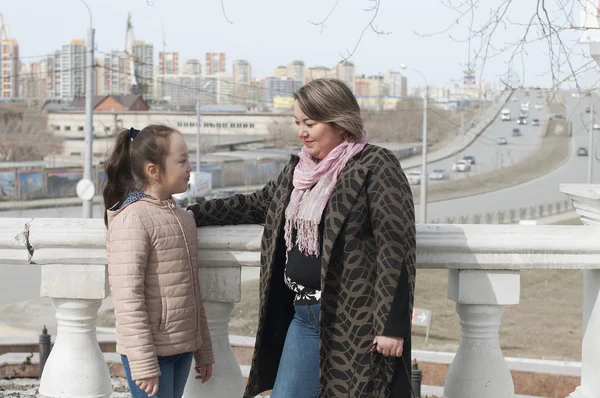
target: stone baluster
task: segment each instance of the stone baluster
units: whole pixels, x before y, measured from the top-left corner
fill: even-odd
[[[581,385],[568,397],[573,398],[590,398],[597,397],[600,392],[600,275],[600,269],[588,269],[583,272],[584,281],[583,286],[584,293],[583,302],[583,324]],[[585,225],[592,226],[600,226],[600,185],[586,184],[561,184],[560,188],[572,201],[576,211]]]
[[[55,343],[45,366],[40,383],[40,395],[47,397],[86,397],[109,398],[112,393],[111,379],[105,359],[99,347],[96,335],[96,322],[97,314],[103,299],[109,295],[109,288],[104,245],[105,228],[98,220],[36,219],[31,223],[29,238],[33,253],[32,261],[37,264],[41,264],[41,283],[40,296],[51,297],[56,310],[57,332]]]
[[[213,366],[213,376],[210,381],[204,384],[195,379],[196,375],[192,367],[186,386],[184,397],[189,398],[202,396],[219,398],[242,397],[244,385],[241,370],[233,353],[229,339],[228,329],[232,311],[235,303],[240,301],[241,293],[241,265],[254,266],[259,265],[260,237],[262,233],[262,227],[254,225],[248,226],[222,227],[208,227],[199,229],[199,279],[212,340],[215,362]]]
[[[448,297],[456,303],[456,310],[460,318],[461,330],[461,341],[455,357],[449,369],[444,386],[444,398],[484,397],[489,398],[503,398],[514,397],[514,387],[511,375],[500,348],[498,333],[505,305],[513,305],[519,303],[520,271],[462,270],[449,270]]]

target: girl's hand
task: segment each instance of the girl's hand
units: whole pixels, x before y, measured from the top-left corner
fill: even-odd
[[[156,396],[158,392],[159,386],[159,380],[158,376],[153,378],[145,379],[141,379],[136,381],[136,385],[142,390],[148,394],[148,396]]]
[[[212,375],[212,364],[209,364],[205,365],[195,366],[195,370],[197,374],[196,379],[198,379],[202,380],[202,384],[203,384],[210,380],[210,379]]]

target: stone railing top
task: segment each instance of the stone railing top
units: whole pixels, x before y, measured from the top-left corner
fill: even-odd
[[[417,268],[454,269],[592,269],[600,268],[600,227],[544,225],[459,225],[428,224],[417,226]],[[0,263],[19,264],[106,264],[105,241],[106,228],[100,219],[0,219]],[[263,227],[256,225],[199,228],[200,265],[206,267],[241,265],[246,266],[259,266],[260,241]]]

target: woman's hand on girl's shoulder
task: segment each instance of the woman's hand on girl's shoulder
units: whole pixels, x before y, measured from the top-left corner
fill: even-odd
[[[208,365],[203,365],[195,366],[195,370],[197,374],[196,379],[202,380],[202,384],[207,383],[205,382],[209,381],[212,376],[212,364],[206,364]]]

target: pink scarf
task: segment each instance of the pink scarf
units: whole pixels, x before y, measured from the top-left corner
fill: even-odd
[[[319,256],[320,252],[319,225],[324,210],[334,189],[338,176],[349,160],[362,151],[367,143],[366,132],[361,142],[351,143],[345,141],[336,147],[322,160],[316,163],[304,146],[299,154],[300,159],[294,170],[293,179],[293,189],[290,200],[285,212],[285,238],[287,250],[292,250],[294,245],[292,241],[292,230],[296,230],[296,243],[300,251],[307,255]]]

